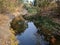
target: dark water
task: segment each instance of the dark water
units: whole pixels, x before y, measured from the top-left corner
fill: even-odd
[[[19,45],[49,45],[49,41],[48,43],[44,38],[44,36],[37,33],[37,31],[38,31],[33,22],[28,22],[28,27],[25,31],[20,34],[16,36],[19,41]]]

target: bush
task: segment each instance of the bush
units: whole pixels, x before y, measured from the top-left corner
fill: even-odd
[[[11,27],[16,33],[17,34],[18,34],[24,31],[27,27],[27,23],[25,23],[25,21],[20,18],[22,17],[17,17],[13,19],[11,23]]]

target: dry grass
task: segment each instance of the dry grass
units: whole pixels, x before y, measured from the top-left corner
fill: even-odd
[[[10,27],[9,22],[10,20],[8,16],[0,14],[0,45],[17,45],[17,44],[16,40],[15,35],[14,35],[12,30],[9,30]]]

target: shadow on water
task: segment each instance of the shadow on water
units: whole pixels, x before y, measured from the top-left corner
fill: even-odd
[[[45,37],[44,36],[39,34],[40,33],[37,33],[38,30],[35,26],[33,22],[28,22],[28,28],[24,29],[26,30],[20,34],[19,34],[16,36],[19,41],[19,45],[49,45],[49,42],[45,40]]]

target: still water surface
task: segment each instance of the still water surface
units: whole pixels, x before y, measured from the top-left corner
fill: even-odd
[[[49,45],[49,41],[48,43],[44,38],[44,36],[37,33],[38,29],[36,27],[33,22],[28,22],[28,28],[24,29],[26,30],[20,34],[16,36],[19,41],[19,45]]]

